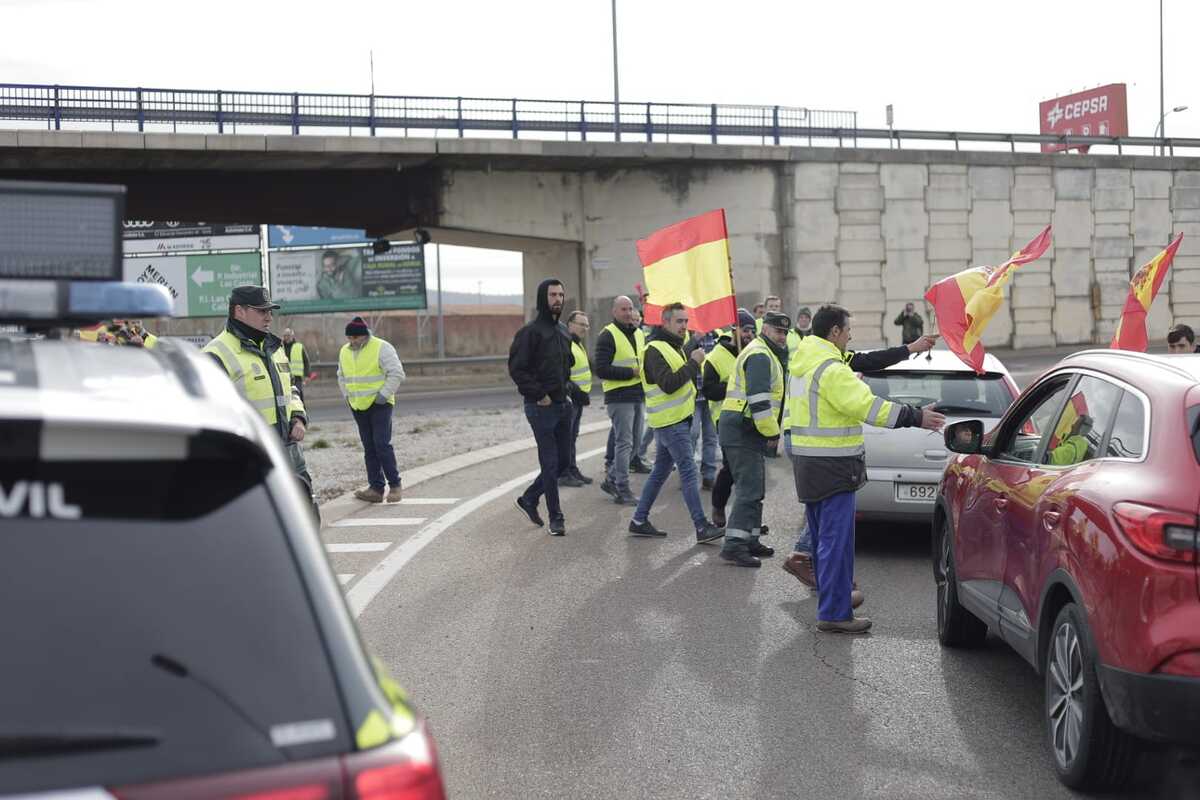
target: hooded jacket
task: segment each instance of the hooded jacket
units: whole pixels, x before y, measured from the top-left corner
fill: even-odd
[[[548,395],[553,402],[563,402],[567,395],[571,359],[570,341],[564,327],[559,324],[559,314],[551,312],[548,301],[548,287],[553,284],[562,284],[556,279],[546,279],[539,284],[536,295],[537,317],[516,332],[509,352],[508,367],[510,376],[526,402],[535,402]]]

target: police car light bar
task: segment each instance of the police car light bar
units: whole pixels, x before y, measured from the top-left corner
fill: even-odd
[[[0,181],[0,279],[28,279],[118,281],[122,278],[122,220],[124,216],[125,190],[123,186],[40,182]]]
[[[33,323],[89,323],[108,318],[147,318],[168,317],[172,315],[174,302],[168,290],[158,284],[136,284],[116,282],[31,280],[0,280],[0,322]]]

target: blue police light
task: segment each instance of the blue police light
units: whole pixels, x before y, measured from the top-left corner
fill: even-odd
[[[172,316],[174,302],[168,290],[161,285],[112,282],[77,281],[69,283],[68,306],[68,316],[73,319],[118,317],[151,318]]]

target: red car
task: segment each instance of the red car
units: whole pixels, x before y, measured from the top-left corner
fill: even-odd
[[[1160,356],[1096,349],[1067,357],[1022,393],[997,426],[985,435],[980,420],[961,422],[946,428],[945,443],[954,453],[939,487],[932,527],[939,639],[945,647],[981,644],[990,628],[1045,676],[1044,722],[1052,760],[1061,782],[1073,788],[1115,788],[1130,776],[1144,741],[1200,746],[1200,576],[1198,572],[1198,514],[1200,510],[1200,356]]]

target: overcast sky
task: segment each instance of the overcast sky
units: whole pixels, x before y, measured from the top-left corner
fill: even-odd
[[[861,127],[885,127],[885,105],[895,104],[896,127],[964,131],[1037,132],[1039,100],[1120,81],[1128,85],[1130,134],[1151,135],[1159,118],[1159,4],[1154,0],[1086,4],[1061,0],[890,0],[820,3],[801,0],[617,0],[622,101],[774,104],[858,112]],[[368,92],[369,54],[374,49],[375,91],[386,94],[608,100],[612,93],[611,0],[444,0],[318,3],[209,0],[200,4],[111,0],[0,0],[0,81],[11,82],[287,91]],[[1165,107],[1191,106],[1166,120],[1169,135],[1200,137],[1200,89],[1192,41],[1200,27],[1200,1],[1165,0]],[[499,278],[472,255],[461,260],[443,248],[448,288],[474,292],[477,278]]]

